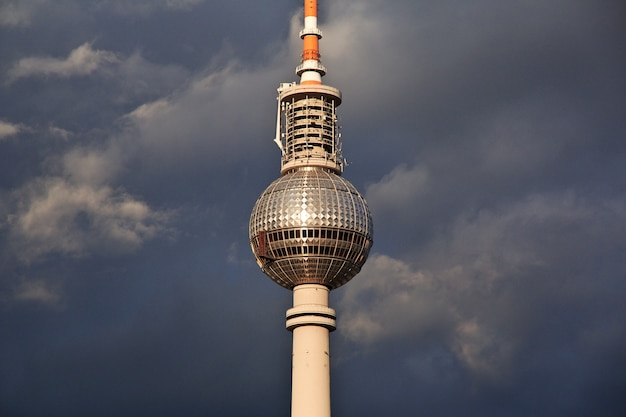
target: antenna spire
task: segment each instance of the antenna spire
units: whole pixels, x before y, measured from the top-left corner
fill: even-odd
[[[319,41],[322,37],[322,33],[317,26],[317,0],[304,0],[304,29],[300,31],[300,36],[303,40],[303,48],[301,64],[296,69],[296,74],[301,77],[300,84],[304,85],[311,84],[322,84],[321,78],[326,72],[326,68],[320,63]]]

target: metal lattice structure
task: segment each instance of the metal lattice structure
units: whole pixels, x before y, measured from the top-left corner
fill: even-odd
[[[317,86],[290,84],[283,84],[278,88],[279,116],[277,131],[277,141],[282,152],[281,167],[281,173],[284,174],[296,168],[307,166],[315,166],[329,169],[338,174],[342,174],[344,162],[341,150],[340,134],[336,109],[341,103],[341,94],[339,90],[333,87],[322,85]]]

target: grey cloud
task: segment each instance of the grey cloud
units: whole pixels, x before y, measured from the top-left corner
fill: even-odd
[[[84,256],[97,250],[126,252],[137,249],[143,242],[164,232],[168,217],[166,213],[151,210],[147,204],[111,187],[135,161],[140,161],[146,169],[156,171],[172,166],[187,165],[190,158],[196,164],[206,164],[208,160],[223,161],[237,150],[248,148],[249,153],[255,148],[249,141],[253,136],[240,133],[246,125],[236,122],[241,118],[240,99],[266,83],[262,79],[275,79],[275,69],[255,74],[229,66],[221,71],[215,71],[191,81],[184,89],[156,101],[144,104],[122,118],[122,131],[114,133],[101,144],[89,146],[74,146],[57,156],[48,156],[46,164],[58,177],[40,178],[12,194],[20,209],[11,215],[11,229],[25,261],[31,261],[47,254],[61,254],[73,256]],[[123,61],[117,58],[111,70],[118,74],[115,79],[128,85],[128,89],[153,91],[187,75],[179,67],[153,65],[136,54]],[[66,61],[44,61],[50,65],[39,68],[40,73],[55,71],[65,75],[76,74],[84,70],[95,71],[103,58],[117,56],[112,53],[92,50],[90,43],[77,48]],[[53,130],[53,134],[68,137],[66,130]],[[251,107],[262,106],[251,101]]]
[[[419,210],[416,206],[420,198],[427,194],[429,190],[433,186],[429,176],[428,168],[421,165],[417,165],[409,168],[404,164],[402,164],[383,177],[379,182],[369,185],[367,189],[367,193],[369,205],[375,208],[381,216],[392,215],[400,215],[405,212],[407,207],[412,207]]]
[[[35,76],[50,76],[67,77],[88,75],[107,67],[109,65],[116,64],[120,61],[113,52],[93,49],[91,43],[85,43],[71,51],[67,58],[63,59],[48,57],[29,57],[20,59],[8,73],[9,81],[14,81],[20,78]]]
[[[57,126],[51,126],[47,129],[52,136],[61,138],[65,140],[67,140],[71,137],[72,137],[73,133],[67,130]]]
[[[31,17],[38,6],[46,0],[25,2],[17,0],[9,0],[0,6],[0,26],[7,26],[11,27],[20,26],[28,26],[31,22]]]
[[[72,132],[54,125],[49,126],[47,129],[43,130],[27,126],[23,124],[16,124],[0,120],[0,140],[8,139],[8,138],[16,136],[22,133],[33,134],[49,134],[52,136],[67,140],[72,136]]]
[[[52,167],[52,170],[73,182],[77,184],[86,184],[94,186],[100,186],[114,183],[127,168],[128,163],[132,156],[134,149],[123,141],[116,137],[111,137],[101,145],[97,146],[74,146],[58,157],[49,159],[48,165]]]
[[[345,335],[359,344],[371,347],[412,334],[416,338],[425,338],[445,347],[472,371],[492,377],[516,368],[523,359],[518,356],[533,344],[533,338],[554,326],[574,327],[577,335],[573,341],[585,346],[584,334],[606,326],[613,327],[617,322],[595,312],[580,322],[568,322],[565,317],[552,316],[554,308],[583,311],[596,309],[589,304],[591,296],[607,300],[614,291],[622,292],[626,289],[619,280],[626,270],[616,270],[607,276],[601,267],[595,272],[585,267],[589,259],[598,266],[616,261],[624,247],[622,236],[626,231],[626,207],[621,200],[593,202],[567,194],[533,196],[495,210],[461,215],[425,247],[412,249],[413,257],[409,260],[399,260],[381,254],[373,256],[361,273],[343,290],[339,305],[344,316],[342,326]],[[612,302],[601,307],[602,311],[619,315],[624,308],[621,304]],[[618,343],[624,335],[617,332],[608,344]]]
[[[168,213],[155,211],[146,204],[121,191],[105,186],[94,187],[86,184],[73,184],[61,178],[47,178],[35,180],[13,194],[17,209],[9,215],[9,226],[16,257],[27,263],[36,261],[40,257],[53,254],[79,257],[96,254],[113,254],[131,252],[137,249],[146,241],[167,232]]]
[[[0,140],[1,140],[17,135],[22,129],[21,125],[10,123],[11,122],[0,121]]]
[[[61,298],[58,288],[53,288],[50,283],[43,280],[23,280],[16,288],[13,295],[14,300],[21,302],[34,302],[46,304],[54,306],[58,304]]]
[[[556,97],[549,93],[539,98],[535,95],[503,104],[489,113],[483,114],[470,121],[461,121],[447,137],[434,139],[425,137],[423,141],[418,141],[420,149],[402,155],[401,160],[409,157],[409,164],[401,163],[393,168],[380,179],[367,185],[367,199],[378,221],[379,238],[408,232],[421,241],[430,239],[435,230],[454,220],[462,209],[480,210],[538,192],[552,193],[558,190],[570,190],[583,195],[587,193],[585,182],[578,179],[585,176],[592,177],[602,176],[609,187],[612,176],[609,169],[589,170],[590,157],[597,152],[604,152],[593,132],[597,121],[592,118],[576,117],[583,110],[563,97]],[[608,151],[605,157],[618,163],[619,155]],[[594,154],[579,153],[575,150],[595,148]],[[393,246],[393,238],[384,240]]]
[[[98,2],[95,9],[110,9],[117,13],[124,15],[137,15],[144,16],[161,9],[188,10],[195,6],[204,2],[206,0],[142,0],[130,2],[122,0],[106,0]]]
[[[559,110],[559,106],[584,107],[592,115],[593,91],[611,87],[615,80],[615,55],[606,52],[605,44],[620,33],[615,33],[616,20],[605,20],[604,29],[594,27],[594,22],[603,21],[605,13],[613,13],[610,2],[594,5],[587,1],[553,3],[549,5],[537,1],[503,4],[495,8],[488,2],[465,3],[452,1],[440,2],[438,7],[399,1],[385,6],[387,12],[381,13],[381,2],[351,1],[331,5],[330,21],[324,24],[323,30],[334,42],[321,43],[323,59],[329,69],[328,79],[341,86],[348,104],[351,97],[359,97],[358,101],[342,108],[343,117],[358,120],[381,135],[380,144],[402,152],[411,144],[410,152],[415,154],[418,146],[426,146],[436,141],[444,141],[458,129],[489,116],[503,107],[532,101],[536,104],[547,98],[555,108],[546,109],[545,117]],[[393,127],[410,121],[415,129],[399,132]],[[618,82],[612,86],[623,88],[623,83]]]
[[[255,152],[263,142],[258,138],[254,127],[263,124],[263,116],[272,118],[272,112],[260,103],[265,95],[258,92],[274,89],[268,86],[278,75],[274,69],[256,71],[256,73],[239,70],[233,65],[194,80],[184,89],[169,96],[140,106],[126,116],[132,127],[133,140],[138,141],[141,147],[141,157],[155,169],[176,165],[218,163],[232,157],[240,151],[249,155]],[[244,109],[254,110],[247,113],[245,124],[241,122]]]
[[[110,11],[122,15],[146,17],[155,11],[164,10],[188,10],[204,2],[204,0],[139,0],[131,2],[120,0],[85,1],[67,0],[31,0],[27,1],[13,0],[8,0],[0,6],[0,26],[11,27],[28,27],[44,15],[46,11],[53,10],[54,15],[69,10],[75,10],[82,8],[93,11]]]
[[[190,76],[189,72],[179,65],[160,65],[146,60],[140,53],[136,52],[121,62],[115,73],[117,87],[120,92],[119,96],[121,101],[126,101],[143,97],[167,94],[181,87]]]

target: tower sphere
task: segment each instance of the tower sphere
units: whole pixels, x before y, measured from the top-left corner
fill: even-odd
[[[269,185],[256,202],[251,215],[249,227],[250,243],[257,262],[264,273],[281,286],[290,289],[302,284],[320,284],[332,289],[340,287],[357,274],[366,260],[372,244],[373,232],[371,214],[364,198],[350,182],[330,170],[319,167],[305,166],[288,172]]]

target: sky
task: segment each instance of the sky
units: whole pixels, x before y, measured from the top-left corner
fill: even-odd
[[[343,103],[339,109],[344,153],[349,163],[343,175],[365,195],[374,219],[374,245],[361,274],[331,294],[331,306],[337,310],[338,328],[331,336],[332,415],[347,417],[482,416],[619,416],[626,407],[626,255],[626,61],[624,50],[626,7],[618,0],[341,0],[320,0],[321,60],[328,69],[324,82],[343,91]],[[291,306],[291,293],[270,281],[258,268],[248,245],[248,218],[258,196],[280,173],[280,151],[273,142],[278,83],[298,80],[293,71],[300,60],[301,1],[117,0],[2,0],[0,8],[0,416],[289,416],[291,334],[284,329],[284,311]]]

